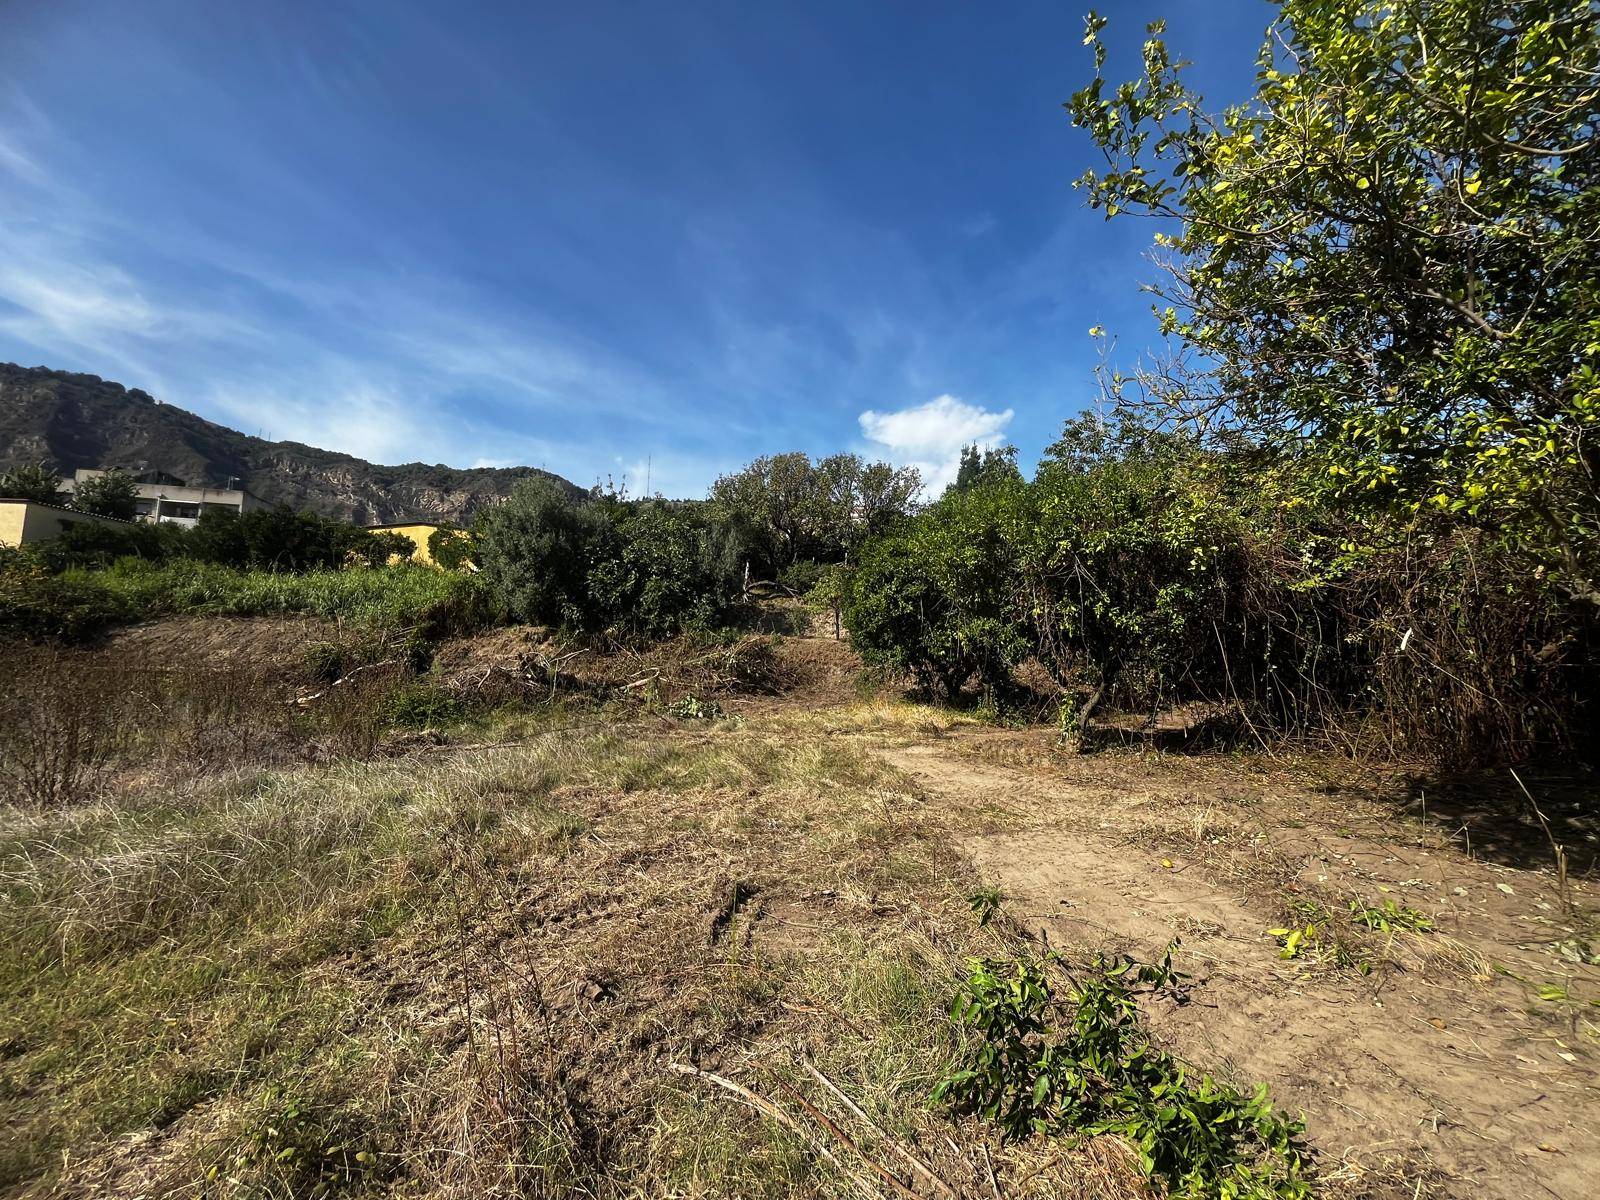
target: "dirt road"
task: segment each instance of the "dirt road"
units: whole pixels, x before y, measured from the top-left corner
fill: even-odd
[[[1043,736],[967,727],[883,751],[933,799],[985,800],[997,810],[993,827],[958,838],[982,877],[1000,887],[1010,917],[1061,947],[1126,953],[1148,960],[1179,938],[1175,964],[1195,977],[1191,1003],[1157,1007],[1148,1014],[1153,1026],[1185,1060],[1244,1082],[1266,1081],[1280,1106],[1304,1112],[1327,1179],[1354,1192],[1485,1197],[1588,1196],[1600,1171],[1600,1048],[1596,1039],[1600,975],[1585,939],[1586,919],[1563,908],[1552,871],[1469,854],[1458,832],[1342,786],[1318,786],[1300,770],[1279,770],[1248,760],[1052,756]],[[1352,904],[1421,914],[1431,930],[1368,929],[1350,915]],[[1312,929],[1292,959],[1269,929]],[[1576,907],[1593,911],[1594,892],[1582,882],[1572,885]]]

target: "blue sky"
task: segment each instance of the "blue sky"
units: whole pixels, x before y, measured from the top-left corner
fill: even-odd
[[[0,359],[95,372],[243,430],[392,461],[543,465],[586,485],[607,474],[672,495],[701,495],[712,478],[762,453],[851,449],[944,472],[962,441],[1015,442],[1028,462],[1093,395],[1094,324],[1107,326],[1128,358],[1152,340],[1147,299],[1137,292],[1154,228],[1140,221],[1103,222],[1070,187],[1093,155],[1060,106],[1090,72],[1079,8],[1029,3],[461,3],[368,0],[232,4],[110,0],[0,0]],[[1210,102],[1242,99],[1271,6],[1257,0],[1198,3],[1107,3],[1115,74],[1131,73],[1145,21],[1161,15]]]

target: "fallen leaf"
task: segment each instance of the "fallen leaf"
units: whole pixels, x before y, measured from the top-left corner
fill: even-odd
[[[1540,1142],[1537,1147],[1540,1151],[1548,1153],[1561,1153],[1558,1149],[1548,1143]]]
[[[1447,1026],[1445,1021],[1439,1018],[1429,1018],[1428,1021],[1431,1025],[1440,1030],[1445,1030]]]
[[[1509,885],[1502,883],[1498,883],[1494,886],[1500,891],[1508,895],[1514,895],[1514,889]]]

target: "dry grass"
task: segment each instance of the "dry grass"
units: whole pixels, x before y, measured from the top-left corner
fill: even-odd
[[[989,1169],[1018,1195],[1098,1195],[1096,1179],[1128,1176],[1113,1151],[1093,1146],[1053,1160],[1042,1148],[989,1149],[982,1128],[951,1127],[926,1098],[956,1036],[944,1015],[964,954],[1005,949],[1003,932],[978,929],[962,898],[972,885],[947,836],[960,811],[930,812],[904,778],[848,741],[796,738],[787,715],[768,724],[616,725],[557,711],[542,729],[524,716],[512,745],[425,748],[405,758],[281,769],[53,810],[13,810],[0,817],[0,879],[8,953],[0,973],[0,1191],[20,1195],[875,1195],[888,1189],[878,1168],[915,1183],[902,1147],[953,1186],[987,1187]],[[917,728],[931,715],[879,705],[837,718],[852,729]],[[779,1106],[793,1124],[777,1122],[673,1063],[724,1077]]]

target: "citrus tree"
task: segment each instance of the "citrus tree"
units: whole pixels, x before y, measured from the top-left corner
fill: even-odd
[[[1167,48],[1160,23],[1149,26],[1141,77],[1112,87],[1105,78],[1104,19],[1090,15],[1085,41],[1094,49],[1095,77],[1067,106],[1104,154],[1106,164],[1078,181],[1108,218],[1134,212],[1169,219],[1155,238],[1165,252],[1156,313],[1181,349],[1167,365],[1110,378],[1121,401],[1152,406],[1213,436],[1226,432],[1310,461],[1344,496],[1420,524],[1431,515],[1484,529],[1585,605],[1600,605],[1600,68],[1600,14],[1592,0],[1284,0],[1260,54],[1253,97],[1221,112],[1207,112]]]

